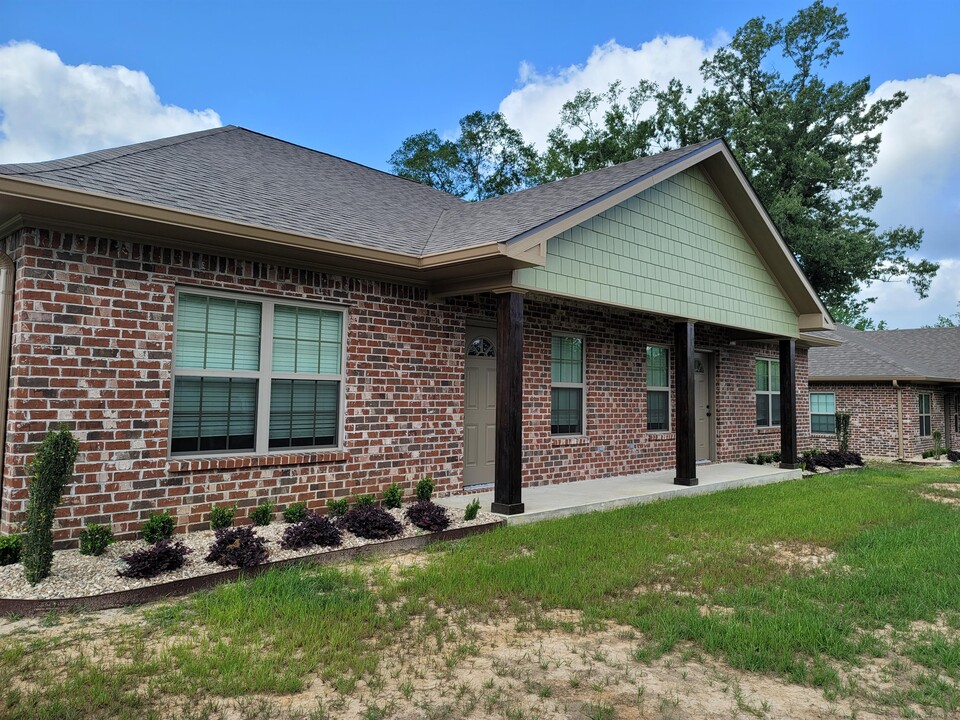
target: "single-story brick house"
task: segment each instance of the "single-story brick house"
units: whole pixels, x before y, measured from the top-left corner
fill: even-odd
[[[834,326],[723,141],[706,142],[478,203],[469,203],[426,186],[234,126],[47,162],[0,166],[1,363],[10,365],[9,382],[0,388],[5,433],[0,531],[14,530],[23,515],[30,455],[53,422],[67,421],[82,441],[76,476],[59,519],[60,539],[72,538],[86,521],[107,522],[127,536],[157,507],[175,512],[181,527],[201,527],[211,504],[304,501],[321,508],[328,497],[372,492],[430,474],[443,494],[494,485],[496,512],[522,512],[521,487],[673,468],[678,483],[695,484],[697,463],[740,460],[749,453],[782,449],[784,465],[796,466],[797,443],[809,443],[808,413],[807,348],[824,341],[806,333]]]
[[[814,333],[825,340],[833,339],[843,344],[817,347],[809,351],[810,423],[811,441],[824,447],[834,445],[835,412],[849,413],[851,427],[850,448],[868,456],[895,458],[909,458],[933,448],[933,431],[941,431],[946,447],[960,446],[960,328],[929,328],[864,332],[838,323],[834,331]]]

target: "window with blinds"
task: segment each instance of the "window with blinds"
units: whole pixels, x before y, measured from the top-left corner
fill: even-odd
[[[552,342],[551,432],[555,435],[583,435],[585,418],[584,347],[583,338],[574,336],[553,336]]]
[[[344,311],[283,302],[270,299],[257,300],[220,293],[205,293],[183,290],[177,296],[171,454],[180,455],[255,452],[264,453],[272,449],[336,447],[340,444]]]
[[[670,392],[669,369],[669,351],[665,348],[651,345],[647,347],[646,354],[647,412],[647,430],[655,432],[666,431],[670,430]]]
[[[756,412],[756,426],[761,427],[780,426],[780,361],[760,358],[756,358],[755,363],[756,379],[755,390]]]

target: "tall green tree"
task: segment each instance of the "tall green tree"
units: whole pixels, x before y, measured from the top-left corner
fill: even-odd
[[[576,96],[562,106],[559,124],[549,133],[547,148],[541,159],[541,181],[549,181],[564,178],[649,155],[657,149],[652,146],[656,135],[656,124],[646,108],[656,98],[657,86],[645,79],[627,91],[619,81],[611,83],[605,92],[596,93],[588,89],[577,92]]]
[[[478,199],[525,186],[534,180],[553,180],[716,137],[725,138],[810,281],[838,321],[871,327],[868,311],[874,298],[857,299],[860,290],[873,280],[906,280],[924,298],[939,266],[918,257],[923,230],[902,226],[882,230],[871,215],[883,193],[868,180],[881,143],[880,127],[908,98],[901,92],[888,99],[869,100],[870,78],[829,82],[822,77],[848,37],[846,16],[818,0],[786,22],[754,18],[741,27],[730,42],[701,65],[705,88],[698,96],[676,79],[661,89],[646,80],[629,89],[616,82],[600,93],[585,89],[564,105],[538,165],[528,160],[521,180],[511,183],[462,183],[457,194]],[[491,137],[503,136],[486,145],[524,143],[499,115]],[[414,177],[406,162],[393,165],[399,173]],[[435,152],[433,160],[449,168],[444,158]],[[442,187],[428,178],[421,180]]]
[[[881,139],[878,127],[908,99],[901,91],[889,99],[869,101],[870,77],[850,82],[826,82],[820,74],[841,51],[841,43],[849,36],[845,15],[818,0],[786,22],[754,18],[737,31],[730,44],[719,50],[701,66],[708,89],[689,105],[688,113],[676,107],[677,129],[703,128],[725,137],[816,291],[834,312],[848,320],[863,317],[871,300],[859,301],[853,299],[864,283],[874,280],[906,279],[923,298],[939,266],[911,257],[920,247],[923,231],[903,226],[882,230],[870,215],[881,197],[881,189],[869,183],[867,174],[876,161]]]
[[[539,176],[537,154],[532,145],[525,143],[520,132],[509,125],[501,113],[485,113],[476,111],[460,119],[460,135],[454,140],[442,140],[434,129],[408,137],[388,160],[396,174],[423,183],[468,200],[482,200],[516,191],[534,184]]]

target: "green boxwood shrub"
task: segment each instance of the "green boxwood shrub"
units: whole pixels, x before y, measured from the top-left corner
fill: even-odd
[[[209,522],[211,530],[216,530],[232,526],[235,518],[236,510],[236,505],[231,506],[212,506],[209,515]]]
[[[286,507],[283,512],[284,521],[289,524],[293,524],[303,521],[308,515],[307,504],[304,502],[294,502]]]
[[[349,500],[346,498],[339,498],[335,499],[327,499],[327,505],[330,515],[336,517],[341,517],[346,514],[349,509]]]
[[[434,483],[431,477],[428,475],[417,483],[416,492],[417,499],[421,501],[430,501],[434,487]]]
[[[250,518],[254,525],[259,526],[266,526],[270,524],[276,505],[273,501],[265,501],[255,508],[250,514]]]
[[[366,494],[356,497],[355,502],[355,507],[360,508],[373,508],[376,504],[376,499],[374,495],[370,494]]]
[[[16,534],[0,535],[0,566],[8,565],[20,562],[23,543],[20,535]]]
[[[79,533],[79,552],[84,555],[88,555],[99,556],[105,551],[107,547],[115,541],[111,528],[102,524],[90,523]]]
[[[28,487],[29,496],[27,506],[26,530],[21,557],[26,578],[32,585],[49,576],[53,555],[53,534],[52,530],[55,510],[60,503],[64,488],[73,475],[74,465],[79,449],[79,444],[66,425],[61,425],[58,429],[50,432],[41,443],[31,466],[32,477]]]
[[[140,530],[143,539],[149,543],[156,543],[162,540],[171,538],[175,529],[176,521],[172,514],[168,512],[153,513],[141,526]]]
[[[396,509],[402,507],[403,489],[398,483],[394,482],[384,491],[384,495],[383,504],[386,509]]]
[[[476,519],[481,506],[478,499],[474,498],[467,506],[464,513],[464,521],[470,521]]]

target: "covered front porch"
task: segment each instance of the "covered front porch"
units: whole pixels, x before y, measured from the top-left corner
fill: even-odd
[[[785,469],[774,465],[760,466],[743,463],[721,463],[697,467],[698,485],[676,485],[674,469],[661,471],[529,487],[523,489],[524,513],[505,516],[509,524],[518,524],[649,502],[661,499],[713,492],[725,489],[766,484],[800,478],[802,469]],[[488,507],[494,499],[494,489],[484,492],[459,494],[437,499],[437,503],[453,509],[463,510],[472,499],[479,499],[483,507]]]

